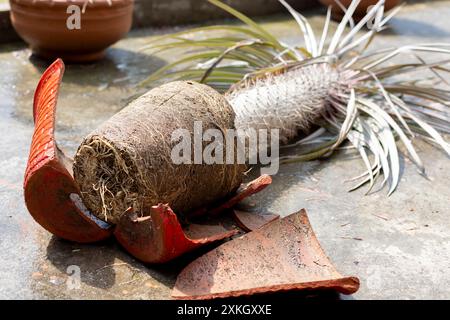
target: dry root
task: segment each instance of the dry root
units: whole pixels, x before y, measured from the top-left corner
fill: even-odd
[[[225,197],[238,188],[247,166],[236,164],[174,164],[171,158],[171,151],[178,142],[170,140],[175,129],[186,129],[193,135],[194,121],[202,121],[204,131],[210,128],[223,130],[234,128],[234,113],[225,99],[218,93],[209,87],[191,82],[174,82],[152,90],[132,103],[105,123],[85,139],[79,148],[74,160],[74,177],[80,189],[82,198],[88,209],[99,218],[112,223],[117,223],[120,216],[130,208],[144,216],[148,207],[160,203],[169,203],[175,212],[185,214]]]

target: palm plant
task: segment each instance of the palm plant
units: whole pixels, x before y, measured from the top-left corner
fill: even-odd
[[[279,158],[282,162],[303,161],[328,156],[347,140],[357,149],[367,168],[366,172],[353,179],[358,181],[352,190],[369,183],[368,192],[372,189],[377,178],[383,176],[381,186],[389,183],[389,195],[397,188],[400,172],[399,153],[396,143],[396,138],[403,143],[410,158],[423,174],[425,168],[412,143],[417,137],[438,145],[450,156],[450,146],[440,133],[450,133],[449,92],[435,85],[447,83],[442,74],[450,72],[446,67],[449,59],[431,63],[424,60],[423,55],[450,54],[450,43],[426,43],[369,51],[368,48],[377,33],[384,29],[389,21],[402,7],[397,8],[385,15],[384,0],[380,1],[369,10],[366,16],[357,23],[352,20],[352,15],[361,0],[353,0],[335,31],[331,35],[331,11],[329,7],[321,36],[317,36],[306,18],[294,9],[284,0],[279,0],[295,19],[304,37],[304,47],[287,45],[253,20],[218,0],[208,1],[239,19],[244,25],[218,25],[197,28],[159,37],[146,46],[145,50],[162,51],[186,49],[194,49],[182,58],[163,67],[145,80],[143,84],[162,79],[189,79],[205,83],[224,93],[236,113],[235,126],[244,132],[250,128],[280,129],[280,140],[286,147],[315,145],[307,151]],[[431,72],[429,82],[413,80],[411,74],[423,70]],[[411,55],[416,62],[396,63],[394,57]],[[207,36],[193,41],[189,36],[198,33]],[[217,31],[225,31],[227,35],[217,36]],[[299,139],[299,133],[303,133],[307,136]],[[369,28],[365,28],[368,22],[373,25]]]

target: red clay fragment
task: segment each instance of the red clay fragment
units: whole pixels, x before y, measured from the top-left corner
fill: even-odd
[[[268,175],[265,174],[248,183],[244,186],[239,189],[234,196],[219,206],[212,209],[204,208],[196,211],[189,216],[194,217],[201,216],[206,214],[211,215],[216,215],[227,209],[229,209],[250,196],[259,192],[266,188],[266,187],[272,183],[272,178]]]
[[[39,224],[47,230],[57,236],[71,241],[83,243],[99,241],[109,237],[112,231],[109,225],[90,214],[82,204],[78,189],[71,174],[71,161],[58,148],[54,137],[56,105],[60,84],[64,71],[64,63],[59,58],[44,73],[37,87],[34,98],[33,114],[35,126],[29,157],[25,174],[24,187],[25,202],[30,213]]]
[[[261,228],[226,243],[207,253],[191,263],[179,274],[171,296],[177,299],[207,299],[233,297],[263,293],[283,291],[311,289],[331,289],[346,294],[355,293],[359,287],[359,280],[355,277],[343,277],[333,266],[321,247],[311,227],[305,209],[301,211],[284,218],[275,220]]]
[[[116,238],[123,247],[131,254],[138,259],[146,263],[164,263],[204,245],[230,237],[238,232],[236,230],[228,231],[221,226],[217,225],[203,225],[191,224],[183,230],[176,216],[168,205],[160,204],[152,207],[150,216],[143,218],[138,218],[135,213],[129,212],[122,216],[114,232]],[[260,191],[269,185],[272,181],[271,177],[267,175],[263,175],[249,183],[240,190],[229,200],[215,209],[202,209],[189,216],[192,217],[199,216],[207,214],[212,215],[217,214],[224,210],[232,207],[247,197]]]
[[[199,225],[191,224],[184,232],[179,222],[176,215],[168,205],[160,204],[151,208],[149,217],[138,218],[136,214],[132,212],[123,214],[114,232],[117,240],[129,253],[138,259],[146,263],[163,263],[171,260],[185,253],[207,244],[230,237],[238,232],[234,230],[229,231],[220,226]]]
[[[239,227],[245,231],[248,232],[258,229],[271,222],[277,219],[279,219],[279,215],[271,214],[260,214],[256,213],[237,210],[233,210],[233,216],[234,220]]]

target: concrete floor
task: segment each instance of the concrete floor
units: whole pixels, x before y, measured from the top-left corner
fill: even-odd
[[[286,165],[282,167],[272,186],[249,201],[255,210],[269,211],[285,215],[306,207],[319,240],[336,267],[345,275],[357,275],[361,281],[361,289],[349,299],[427,299],[450,298],[450,190],[450,163],[444,153],[420,142],[418,148],[428,170],[429,180],[422,178],[406,158],[403,162],[403,170],[399,189],[389,198],[385,189],[365,197],[363,189],[349,194],[344,180],[365,169],[360,160],[347,151],[339,152],[327,160]],[[0,220],[0,298],[7,299],[67,299],[163,299],[170,298],[170,292],[179,271],[193,256],[187,257],[174,263],[158,267],[142,265],[127,254],[113,241],[92,245],[78,245],[54,238],[33,221],[23,202],[22,183],[32,132],[32,98],[34,89],[46,63],[34,58],[29,59],[30,53],[22,44],[0,47],[0,120],[2,152],[0,156],[0,199],[3,209]],[[57,113],[57,140],[70,156],[83,137],[102,122],[126,105],[138,92],[134,85],[165,62],[162,57],[145,55],[137,50],[157,31],[151,30],[135,31],[108,51],[108,58],[98,64],[81,66],[68,66],[63,82]],[[450,1],[408,5],[393,22],[391,30],[384,33],[374,44],[386,46],[420,42],[450,41]],[[263,23],[288,41],[297,41],[295,24],[285,15]],[[81,288],[69,290],[67,268],[71,265],[78,265],[81,270]],[[314,24],[321,22],[324,18],[312,12]]]

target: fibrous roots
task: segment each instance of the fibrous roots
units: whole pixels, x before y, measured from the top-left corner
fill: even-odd
[[[175,164],[171,156],[173,147],[180,142],[172,140],[172,133],[178,129],[186,129],[193,140],[194,121],[200,121],[204,129],[218,129],[223,131],[234,127],[234,115],[230,106],[222,96],[210,87],[192,82],[173,82],[154,89],[134,101],[88,136],[80,146],[74,160],[74,177],[80,189],[84,203],[97,217],[116,224],[122,214],[130,208],[142,215],[146,214],[148,207],[160,203],[169,203],[175,212],[182,214],[188,214],[193,210],[207,205],[230,194],[240,186],[246,165],[219,163],[206,165],[193,163]]]

